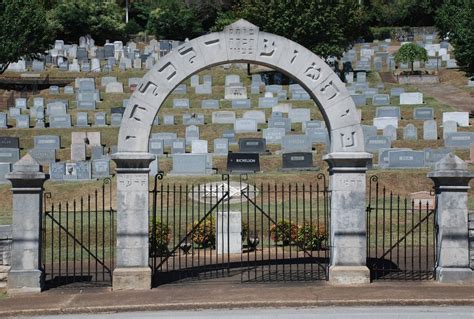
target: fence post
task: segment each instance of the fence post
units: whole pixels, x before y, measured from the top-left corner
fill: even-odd
[[[428,177],[434,181],[436,192],[436,217],[438,228],[436,251],[437,257],[436,277],[439,282],[452,283],[471,283],[473,280],[473,272],[470,268],[469,255],[468,214],[468,208],[467,203],[468,197],[469,183],[474,174],[468,171],[466,163],[458,157],[450,153],[441,160],[436,163],[434,171],[428,173]]]
[[[12,183],[13,201],[12,244],[11,257],[11,268],[8,277],[8,293],[25,292],[40,292],[44,284],[44,272],[42,268],[41,257],[42,198],[43,190],[43,185],[46,179],[46,175],[42,172],[41,166],[28,154],[13,165],[13,171],[5,176]]]
[[[117,231],[116,254],[116,267],[113,273],[113,290],[147,289],[151,289],[151,269],[149,266],[149,219],[149,164],[154,158],[153,154],[145,153],[115,153],[112,157],[117,166]]]
[[[370,282],[370,272],[366,265],[366,234],[367,230],[366,219],[366,177],[367,163],[373,158],[371,154],[363,152],[349,152],[345,153],[330,153],[323,158],[329,165],[330,182],[329,187],[331,192],[330,239],[331,252],[330,258],[329,281],[335,284],[362,284]]]

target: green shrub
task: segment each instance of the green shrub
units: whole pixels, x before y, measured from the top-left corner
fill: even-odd
[[[378,40],[384,40],[388,38],[391,38],[392,28],[390,27],[371,27],[370,30],[373,39]]]
[[[298,227],[297,225],[286,220],[282,220],[276,223],[278,224],[273,224],[270,229],[270,235],[272,240],[276,243],[281,242],[285,245],[289,245],[290,243],[294,242],[297,236],[298,231]]]
[[[202,247],[215,247],[216,239],[215,235],[216,231],[216,222],[214,217],[209,216],[199,224],[199,221],[193,222],[191,226],[193,230],[192,237],[192,241],[196,244]]]
[[[326,229],[324,225],[318,225],[314,223],[309,223],[299,227],[296,241],[298,245],[301,249],[310,250],[318,250],[322,248],[322,243],[327,239],[328,235]]]
[[[165,255],[169,252],[168,246],[171,240],[171,228],[167,224],[157,220],[155,223],[155,227],[153,227],[153,223],[150,223],[149,239],[150,245],[150,251],[152,252],[151,256],[152,255],[160,256]]]

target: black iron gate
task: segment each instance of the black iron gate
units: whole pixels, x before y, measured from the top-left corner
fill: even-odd
[[[241,282],[327,280],[329,259],[329,205],[330,198],[324,174],[319,174],[314,184],[250,184],[245,175],[239,176],[237,181],[232,181],[228,175],[223,175],[221,181],[195,185],[183,184],[164,184],[160,182],[162,174],[155,176],[155,184],[151,193],[152,210],[150,214],[150,264],[154,272],[154,284],[158,285],[172,281],[223,277]]]
[[[45,273],[46,286],[51,287],[78,282],[96,285],[111,285],[114,264],[115,238],[115,211],[112,207],[112,184],[110,178],[105,178],[101,187],[91,193],[70,201],[59,201],[55,203],[51,193],[44,193],[44,206],[42,220],[43,225],[42,229],[43,233],[42,262]]]
[[[369,199],[367,209],[367,266],[371,269],[371,280],[434,280],[436,260],[436,230],[435,209],[436,203],[435,199],[423,201],[407,199],[386,190],[386,188],[379,189],[378,176],[371,176],[369,180]]]

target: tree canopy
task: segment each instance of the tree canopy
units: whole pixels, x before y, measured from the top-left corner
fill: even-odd
[[[413,65],[414,61],[427,61],[428,57],[426,49],[417,45],[413,43],[409,43],[401,46],[395,55],[395,62],[399,63],[401,62],[410,64],[412,72],[415,70]]]
[[[241,0],[232,13],[221,13],[218,17],[215,30],[239,18],[243,18],[254,24],[259,26],[261,30],[277,34],[297,42],[323,57],[334,56],[340,57],[346,48],[350,44],[363,33],[363,29],[365,25],[365,17],[362,6],[355,1],[350,0],[332,1],[308,0],[280,0],[276,1],[256,0]]]
[[[18,61],[22,57],[33,57],[49,48],[53,39],[53,33],[46,17],[46,12],[41,4],[36,0],[1,0],[0,5],[0,73],[4,72],[10,63]]]
[[[447,0],[438,11],[436,17],[436,25],[443,37],[449,37],[449,41],[453,45],[455,57],[459,65],[463,67],[466,72],[470,75],[474,75],[474,1],[470,0]]]

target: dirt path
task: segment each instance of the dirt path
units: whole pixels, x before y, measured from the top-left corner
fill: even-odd
[[[448,105],[460,111],[465,111],[470,112],[474,111],[474,96],[472,96],[467,92],[460,89],[450,84],[446,83],[441,83],[437,84],[415,85],[421,92],[436,99],[440,102]]]

